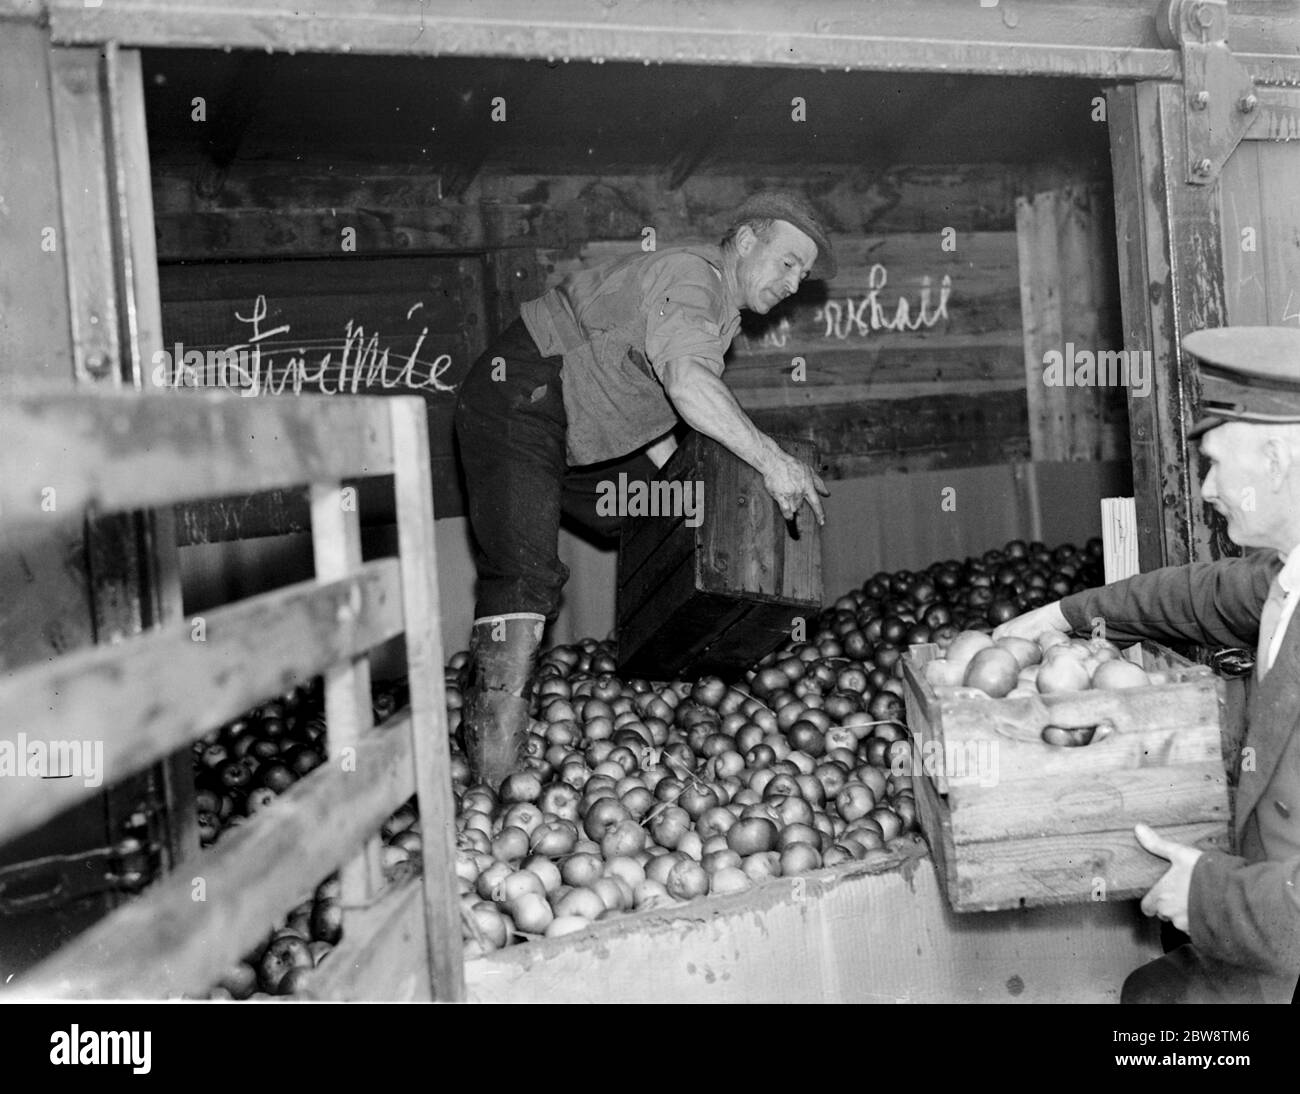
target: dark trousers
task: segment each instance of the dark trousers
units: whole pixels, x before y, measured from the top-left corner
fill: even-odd
[[[1120,1003],[1188,1003],[1290,1003],[1296,986],[1280,978],[1260,974],[1214,960],[1187,943],[1134,971],[1123,983]]]
[[[567,424],[561,376],[562,357],[543,357],[521,320],[517,320],[474,362],[460,388],[455,415],[455,431],[465,476],[478,579],[476,617],[528,611],[554,619],[569,571],[556,554],[561,517],[603,540],[618,534],[622,518],[597,514],[601,482],[617,482],[620,471],[630,480],[651,480],[657,469],[643,452],[624,459],[583,467],[568,467],[565,440]]]

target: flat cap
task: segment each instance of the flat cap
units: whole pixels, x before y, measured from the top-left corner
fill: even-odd
[[[819,214],[809,201],[797,193],[778,190],[763,190],[751,195],[733,214],[729,226],[731,230],[747,221],[755,219],[772,219],[787,221],[812,239],[817,248],[817,257],[808,276],[825,280],[832,278],[836,271],[836,265],[827,233]]]
[[[1198,359],[1202,393],[1202,415],[1188,432],[1189,438],[1195,438],[1228,421],[1263,423],[1300,423],[1300,328],[1237,326],[1201,330],[1188,335],[1183,340],[1183,348]]]

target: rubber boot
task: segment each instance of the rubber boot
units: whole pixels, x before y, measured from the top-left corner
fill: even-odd
[[[529,716],[536,664],[545,622],[544,616],[528,612],[478,618],[473,623],[468,660],[464,672],[464,696],[462,720],[466,750],[474,779],[497,789],[507,776],[523,769],[524,752],[529,730]]]

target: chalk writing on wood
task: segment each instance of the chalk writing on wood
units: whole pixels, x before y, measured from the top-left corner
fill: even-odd
[[[234,309],[234,318],[246,332],[246,339],[230,344],[212,354],[177,343],[173,352],[161,351],[155,357],[154,384],[171,387],[219,385],[238,389],[242,395],[281,394],[350,394],[401,391],[418,393],[455,392],[455,387],[442,379],[454,364],[450,353],[425,358],[420,355],[430,330],[423,325],[408,352],[402,357],[381,341],[381,334],[348,317],[338,338],[294,339],[290,322],[265,327],[268,307],[265,295],[260,293],[247,310]],[[411,321],[424,304],[417,301],[406,310],[406,320]]]
[[[752,324],[735,338],[737,353],[761,353],[785,349],[792,345],[810,347],[822,342],[841,343],[891,333],[907,333],[931,329],[950,320],[950,303],[953,291],[952,276],[946,273],[939,277],[923,276],[915,293],[895,292],[889,288],[889,272],[885,264],[877,263],[866,269],[865,291],[834,294],[815,306],[796,297],[787,302],[788,314],[771,316],[762,325]]]
[[[822,338],[844,341],[853,335],[868,337],[873,333],[884,331],[913,331],[932,328],[940,321],[949,318],[948,305],[952,289],[950,276],[944,275],[940,282],[937,302],[932,303],[932,283],[928,276],[923,278],[915,314],[908,296],[899,296],[891,308],[881,296],[889,278],[885,265],[877,264],[872,266],[869,274],[867,294],[859,298],[847,297],[842,301],[828,300],[818,310],[815,317],[823,323]]]

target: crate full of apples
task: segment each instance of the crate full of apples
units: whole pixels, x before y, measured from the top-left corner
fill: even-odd
[[[905,700],[914,743],[909,760],[921,823],[952,907],[966,911],[1131,898],[1143,894],[1164,872],[1168,864],[1142,849],[1132,832],[1136,823],[1147,823],[1173,839],[1204,848],[1226,845],[1229,801],[1220,748],[1221,684],[1212,672],[1152,643],[1124,653],[1110,642],[1055,634],[1032,641],[969,631],[954,636],[945,648],[933,643],[912,646],[904,659]]]

